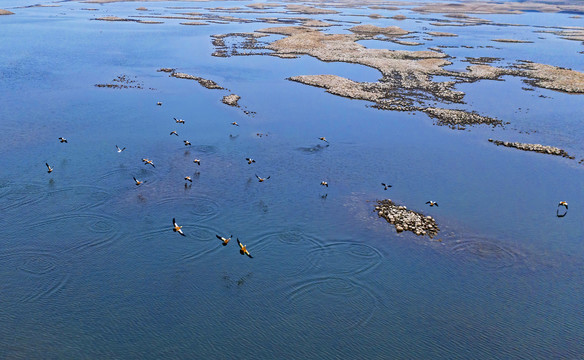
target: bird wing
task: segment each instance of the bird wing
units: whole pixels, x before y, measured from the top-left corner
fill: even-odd
[[[174,217],[172,220],[174,228],[175,227],[177,226],[175,219]]]
[[[215,236],[219,239],[219,240],[224,241],[222,237],[218,235]]]
[[[49,170],[50,168],[50,167],[48,163],[45,163],[46,166]]]
[[[257,179],[261,180],[261,179],[256,173],[255,175]]]
[[[246,253],[246,254],[249,258],[253,258],[249,252]]]
[[[135,182],[138,182],[136,178],[134,176],[133,179]]]
[[[271,176],[268,176],[266,179],[267,180],[268,178],[269,180]]]
[[[438,207],[438,203],[434,203],[434,205]]]
[[[240,248],[243,249],[243,246],[237,237],[237,242]]]
[[[428,201],[424,204],[430,204],[432,202]]]

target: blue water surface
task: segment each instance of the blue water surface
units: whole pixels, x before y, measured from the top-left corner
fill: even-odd
[[[334,74],[358,81],[377,81],[381,75],[377,70],[354,64],[321,62],[308,56],[288,60],[270,56],[212,57],[211,34],[250,31],[275,25],[259,23],[186,26],[165,18],[163,24],[95,21],[100,16],[139,16],[138,6],[166,15],[218,6],[243,6],[238,2],[162,2],[95,4],[63,2],[59,8],[2,6],[16,14],[0,17],[0,98],[0,170],[0,357],[16,359],[45,358],[320,358],[431,358],[435,359],[578,358],[584,354],[583,269],[584,244],[582,166],[576,162],[584,156],[582,120],[584,97],[537,88],[527,92],[520,77],[456,85],[467,94],[461,107],[510,122],[503,128],[475,127],[460,131],[437,126],[426,115],[375,110],[366,102],[336,97],[320,89],[285,80],[294,75]],[[581,70],[581,45],[546,34],[539,40],[532,27],[483,26],[431,30],[460,32],[460,38],[436,38],[425,46],[464,44],[481,49],[444,49],[458,61],[467,56],[494,56],[510,64],[522,58]],[[377,199],[388,198],[435,218],[442,230],[435,239],[399,233],[373,211]],[[560,146],[577,157],[573,160],[493,146],[487,138]],[[569,18],[569,14],[531,14],[488,17],[497,21],[542,25]],[[354,17],[366,24],[397,25],[422,35],[428,22]],[[228,90],[207,90],[194,81],[169,77],[162,66],[213,80]],[[238,237],[254,257],[241,256],[234,238],[225,248],[214,235]],[[534,40],[533,44],[493,44],[491,38],[522,36]],[[120,75],[132,81],[126,89],[99,88],[93,85],[112,83]],[[241,95],[240,108],[229,107],[220,100],[231,92]],[[555,216],[559,200],[569,201],[569,213],[561,219]],[[172,218],[184,227],[185,237],[172,232]],[[347,20],[338,13],[313,18]],[[325,30],[332,33],[348,30],[349,24]],[[404,11],[371,10],[389,16]],[[346,13],[365,14],[365,9],[342,10]],[[142,157],[152,159],[156,168],[142,163]],[[424,205],[429,199],[439,202],[439,208]],[[185,125],[175,123],[173,117],[185,119]],[[394,186],[384,192],[381,181]],[[177,10],[177,5],[202,8]],[[132,177],[146,182],[137,187]],[[260,183],[255,175],[271,178]],[[252,19],[258,14],[237,14]],[[115,144],[127,149],[118,154]],[[49,175],[45,163],[55,168]],[[393,49],[394,43],[378,42]]]

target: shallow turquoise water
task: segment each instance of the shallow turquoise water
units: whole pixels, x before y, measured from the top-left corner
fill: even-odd
[[[334,74],[361,81],[376,81],[379,72],[353,64],[324,64],[306,56],[292,60],[264,57],[213,58],[210,34],[266,28],[270,24],[238,24],[186,27],[173,20],[157,25],[89,21],[96,16],[135,14],[136,4],[107,4],[95,12],[80,10],[89,5],[66,2],[59,8],[14,9],[17,15],[2,17],[0,64],[0,132],[4,135],[0,150],[0,358],[156,358],[500,358],[575,358],[582,356],[584,248],[582,166],[573,161],[492,146],[486,138],[555,144],[583,158],[581,114],[584,98],[541,89],[524,93],[520,78],[457,85],[467,93],[463,107],[510,121],[506,129],[476,128],[461,132],[435,126],[425,115],[377,111],[365,102],[345,99],[284,79],[297,74]],[[435,217],[442,228],[441,243],[396,232],[372,212],[374,200],[387,197]],[[163,66],[211,79],[241,96],[240,104],[257,113],[252,118],[219,102],[226,91],[208,90],[191,81],[172,78],[155,70]],[[527,46],[538,61],[562,66],[535,44],[500,44],[496,56],[513,63],[518,56],[510,46]],[[93,87],[125,73],[146,89],[106,89]],[[236,243],[223,248],[214,234],[234,235],[247,245],[254,259],[239,255]],[[554,217],[558,200],[570,202],[570,212],[562,219]],[[165,12],[181,3],[147,3],[147,7]],[[173,216],[184,228],[185,238],[170,231]],[[565,40],[559,46],[567,54],[582,46]],[[414,31],[428,23],[408,22],[403,28]],[[183,177],[201,172],[186,189]],[[330,147],[318,147],[320,135],[329,138]],[[141,157],[153,159],[156,169],[140,163]],[[440,208],[425,208],[428,199],[440,202]],[[469,36],[486,28],[472,27],[463,29]],[[194,3],[210,8],[231,3]],[[385,193],[380,182],[388,182],[394,186]],[[131,176],[147,182],[136,188]],[[186,125],[174,124],[173,117],[186,119]],[[183,138],[192,141],[193,149],[183,147]],[[258,184],[255,174],[271,179]],[[67,137],[69,144],[59,144],[58,136]],[[56,168],[47,175],[45,161]],[[115,144],[128,149],[118,155]],[[511,16],[508,22],[521,21],[521,16]],[[317,184],[327,179],[328,190]],[[249,166],[244,157],[257,159]],[[167,135],[176,129],[181,137]],[[202,166],[191,163],[200,157]]]

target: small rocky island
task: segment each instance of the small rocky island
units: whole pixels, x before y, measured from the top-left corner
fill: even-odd
[[[389,199],[378,200],[375,209],[377,212],[379,217],[383,217],[390,223],[394,225],[398,233],[405,231],[410,231],[420,236],[427,235],[432,238],[440,231],[434,219],[430,216],[426,216],[413,210],[409,210],[404,206],[397,205]]]

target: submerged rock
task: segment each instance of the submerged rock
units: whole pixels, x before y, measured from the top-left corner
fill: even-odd
[[[390,223],[395,226],[397,232],[410,231],[419,236],[428,235],[431,239],[440,231],[434,219],[430,216],[426,216],[413,210],[409,210],[404,206],[397,205],[389,199],[377,201],[377,205],[375,208],[379,217],[383,217]]]

